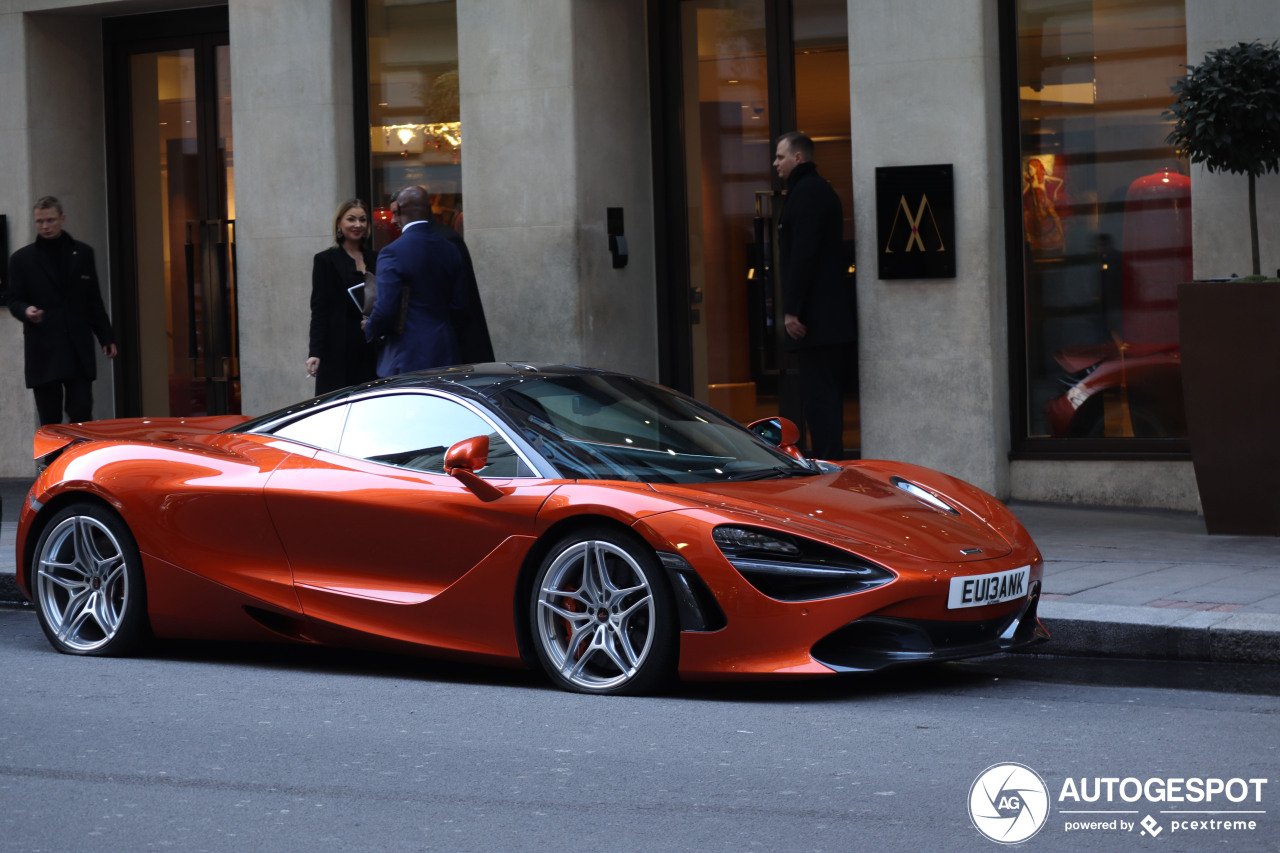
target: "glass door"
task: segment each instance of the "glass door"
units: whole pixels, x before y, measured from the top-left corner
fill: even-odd
[[[772,127],[770,110],[767,12],[765,0],[694,0],[681,5],[683,156],[686,174],[684,203],[688,222],[688,260],[687,275],[692,394],[741,421],[754,420],[759,396],[777,394],[777,363],[771,358],[777,325],[773,284],[758,275],[766,263],[767,223],[772,185],[770,176]]]
[[[184,32],[203,19],[172,15],[139,17],[141,32],[161,30],[148,39],[111,40],[112,31],[137,32],[116,24],[108,30],[109,48],[115,47],[109,93],[118,103],[113,246],[120,259],[116,281],[122,284],[121,325],[129,331],[122,410],[136,415],[175,416],[240,413],[236,302],[234,176],[229,50],[225,32]],[[165,33],[165,21],[176,32]]]
[[[686,233],[668,235],[685,251],[675,253],[684,263],[672,278],[684,292],[668,294],[669,322],[687,324],[687,338],[669,349],[682,363],[669,370],[670,380],[743,423],[779,412],[803,424],[795,359],[783,346],[780,287],[773,250],[783,187],[771,168],[776,137],[795,128],[813,138],[818,171],[834,185],[843,202],[851,281],[853,235],[846,0],[687,0],[679,5],[679,142],[671,148],[684,171],[683,194],[671,202],[685,218]],[[853,451],[860,445],[855,378],[845,394],[845,446]],[[846,375],[856,377],[856,347],[850,347]],[[681,336],[681,328],[671,328],[667,336]]]

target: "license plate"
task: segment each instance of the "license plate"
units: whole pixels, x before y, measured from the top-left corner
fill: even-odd
[[[1030,570],[1030,565],[1012,570],[976,576],[956,577],[950,580],[948,603],[948,609],[958,609],[1006,602],[1027,596]]]

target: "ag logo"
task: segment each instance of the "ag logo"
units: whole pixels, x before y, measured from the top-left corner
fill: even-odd
[[[995,764],[978,776],[971,787],[968,803],[969,814],[976,829],[990,840],[1004,844],[1016,844],[1027,840],[1035,835],[1047,821],[1050,802],[1047,787],[1041,777],[1033,769],[1017,763]]]

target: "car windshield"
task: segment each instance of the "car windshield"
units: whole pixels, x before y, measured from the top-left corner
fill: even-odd
[[[692,399],[644,380],[618,375],[573,375],[544,378],[531,378],[505,387],[494,396],[494,403],[518,426],[525,438],[566,476],[585,479],[607,479],[659,483],[683,483],[811,476],[818,471],[763,442],[745,428]]]

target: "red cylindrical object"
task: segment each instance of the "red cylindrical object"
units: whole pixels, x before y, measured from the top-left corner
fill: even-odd
[[[1178,340],[1177,285],[1192,278],[1191,209],[1191,181],[1171,167],[1134,180],[1126,194],[1123,236],[1122,284],[1123,334],[1127,341],[1171,342]]]

